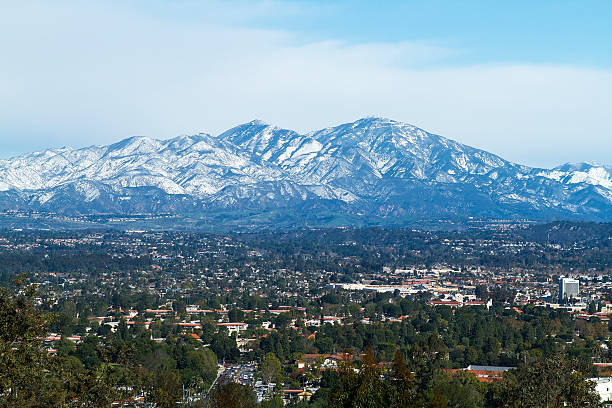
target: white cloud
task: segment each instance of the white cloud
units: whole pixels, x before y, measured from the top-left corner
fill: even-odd
[[[444,63],[461,51],[426,42],[373,43],[353,44],[340,41],[309,42],[294,32],[249,28],[249,17],[313,12],[300,5],[269,2],[189,2],[177,3],[190,11],[163,8],[159,1],[143,14],[142,3],[119,3],[63,2],[53,6],[38,3],[8,7],[0,18],[0,47],[3,51],[0,81],[0,147],[6,151],[45,146],[105,143],[138,133],[162,138],[199,131],[218,132],[255,117],[296,130],[307,131],[375,113],[407,122],[526,164],[548,166],[567,161],[592,160],[610,162],[612,147],[608,140],[612,132],[612,71],[591,68],[521,64],[444,67]],[[11,140],[16,134],[23,138],[17,142]]]

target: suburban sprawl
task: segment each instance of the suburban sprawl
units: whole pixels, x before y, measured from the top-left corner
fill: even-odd
[[[206,233],[102,230],[53,231],[8,229],[0,232],[2,363],[13,361],[0,386],[1,406],[22,406],[35,395],[46,398],[46,406],[202,406],[323,407],[375,406],[454,407],[551,406],[593,407],[612,398],[612,236],[612,224],[558,222],[544,225],[515,225],[452,231],[341,228],[223,234]],[[45,370],[30,369],[35,361],[44,361]]]

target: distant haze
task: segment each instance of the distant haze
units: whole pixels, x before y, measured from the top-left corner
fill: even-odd
[[[0,157],[5,158],[33,150],[66,145],[74,147],[111,143],[135,134],[163,139],[201,132],[216,134],[232,125],[258,118],[302,133],[369,115],[379,115],[406,122],[522,164],[548,168],[567,162],[589,161],[612,164],[612,89],[610,3],[593,1],[588,10],[582,10],[580,2],[568,2],[554,7],[520,2],[493,8],[477,2],[420,2],[372,7],[367,2],[235,1],[59,1],[22,1],[3,4],[0,16]]]

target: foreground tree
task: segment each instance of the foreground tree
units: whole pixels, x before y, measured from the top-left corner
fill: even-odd
[[[416,398],[416,394],[414,380],[414,376],[405,363],[402,352],[400,350],[396,350],[393,362],[393,375],[392,380],[395,391],[395,406],[409,406],[414,404]]]
[[[35,287],[29,287],[24,289],[17,295],[12,295],[4,288],[0,288],[0,407],[10,407],[61,406],[67,395],[59,379],[49,374],[56,371],[55,363],[42,348],[42,340],[45,336],[50,321],[49,317],[41,313],[34,307],[33,300],[35,293]]]
[[[273,382],[277,382],[281,378],[282,372],[282,365],[280,361],[275,354],[270,352],[266,354],[262,360],[261,367],[260,367],[263,380],[267,383]]]
[[[156,373],[153,375],[151,387],[149,391],[149,400],[155,403],[156,406],[160,408],[168,408],[175,407],[177,403],[181,400],[182,394],[182,386],[178,374],[173,370],[167,370]]]
[[[280,396],[276,396],[270,399],[264,400],[259,404],[259,408],[283,408],[284,404],[282,399]]]
[[[495,407],[552,408],[570,407],[575,408],[594,408],[599,407],[599,396],[595,390],[595,384],[587,379],[583,373],[584,369],[578,361],[563,354],[558,354],[530,365],[524,365],[515,370],[506,373],[502,382],[496,386],[492,403]]]
[[[0,407],[24,408],[29,407],[95,407],[110,406],[111,402],[119,397],[116,386],[116,372],[108,365],[99,365],[90,369],[85,368],[79,359],[71,356],[52,356],[41,346],[53,316],[44,313],[35,306],[36,288],[23,286],[22,282],[18,282],[18,293],[14,294],[5,288],[0,288]]]
[[[254,408],[257,406],[257,402],[255,393],[251,387],[240,385],[233,382],[229,382],[214,389],[211,391],[208,403],[208,408]]]
[[[368,348],[365,352],[361,366],[356,373],[349,357],[345,358],[342,364],[342,381],[340,389],[334,392],[331,398],[330,407],[335,408],[386,408],[394,406],[397,399],[393,388],[379,377],[381,373],[372,349]]]
[[[457,373],[450,375],[442,371],[438,371],[435,375],[432,382],[431,399],[431,405],[441,407],[481,408],[485,406],[486,385],[482,383],[472,374],[459,371]]]

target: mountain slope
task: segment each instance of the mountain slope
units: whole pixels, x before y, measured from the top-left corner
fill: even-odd
[[[0,209],[34,210],[70,214],[109,213],[206,213],[229,210],[282,211],[289,217],[303,218],[323,208],[340,216],[395,220],[399,223],[417,219],[438,218],[454,220],[468,217],[549,219],[560,218],[612,220],[612,167],[585,163],[563,165],[549,170],[517,165],[492,154],[427,132],[414,126],[382,118],[365,118],[354,122],[304,134],[254,121],[233,128],[216,137],[205,134],[179,137],[164,141],[141,137],[132,137],[108,146],[95,146],[79,149],[64,148],[47,150],[0,161]]]

